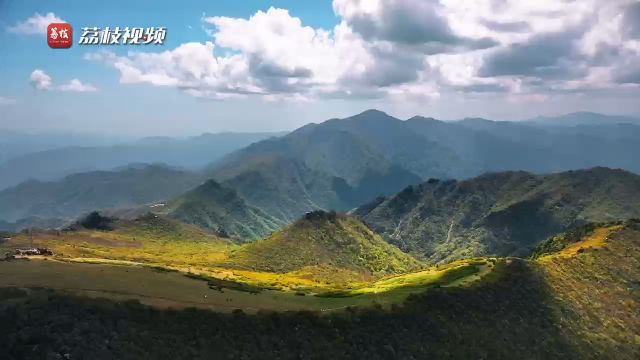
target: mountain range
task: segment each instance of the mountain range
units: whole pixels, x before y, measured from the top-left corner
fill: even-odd
[[[164,177],[164,191],[149,191],[156,186],[147,184],[144,176],[133,176],[122,169],[74,175],[51,182],[27,182],[0,192],[0,219],[10,222],[21,221],[25,227],[30,222],[22,219],[36,216],[40,219],[61,218],[68,220],[86,211],[117,207],[137,207],[160,201],[179,205],[170,210],[183,221],[202,225],[214,231],[224,230],[230,236],[247,240],[265,236],[279,226],[293,222],[308,211],[321,210],[348,211],[381,196],[389,196],[409,186],[418,184],[430,178],[451,179],[466,179],[489,172],[520,170],[541,174],[606,165],[640,173],[640,164],[634,156],[640,152],[640,126],[634,119],[586,113],[571,114],[563,117],[514,122],[470,118],[457,121],[443,121],[418,116],[403,121],[376,110],[369,110],[355,116],[306,125],[286,135],[271,137],[267,134],[220,134],[182,140],[152,138],[141,141],[144,154],[153,153],[152,158],[191,167]],[[238,212],[223,210],[227,206],[211,196],[211,201],[204,201],[186,191],[208,191],[198,187],[211,178],[224,189],[232,190],[237,198],[231,204],[243,204],[245,214],[232,221],[246,222],[248,218],[259,218],[258,225],[242,231],[223,220]],[[66,149],[49,151],[39,161],[45,165],[36,168],[44,174],[50,169],[63,168],[62,174],[78,164]],[[7,174],[2,181],[15,182],[25,168],[32,168],[35,163],[24,157],[14,159],[0,167]],[[83,160],[91,163],[92,151],[109,153],[114,147],[97,147],[92,150],[78,150]],[[124,153],[122,159],[111,163],[149,159]],[[119,181],[130,184],[126,190],[101,185]],[[126,201],[119,201],[119,192],[127,192]],[[86,199],[87,192],[93,193],[91,202]],[[217,146],[218,151],[209,150]]]
[[[446,262],[459,258],[486,255],[527,255],[538,243],[555,234],[585,223],[627,219],[640,217],[640,177],[627,171],[604,168],[595,168],[587,170],[571,171],[548,175],[536,175],[522,171],[494,173],[463,181],[431,179],[417,186],[409,186],[394,196],[378,199],[357,209],[353,212],[391,243],[432,263]]]
[[[23,153],[18,151],[21,145],[15,144],[16,140],[9,141],[8,135],[4,144],[0,136],[0,150],[7,153],[6,159],[0,163],[0,190],[28,180],[51,181],[59,180],[68,175],[83,172],[101,170],[105,171],[135,163],[163,163],[171,166],[194,170],[216,161],[224,155],[258,141],[274,136],[282,135],[282,133],[223,133],[207,134],[186,138],[153,137],[132,141],[111,141],[102,146],[96,146],[101,143],[95,139],[90,147],[91,142],[70,139],[67,146],[57,142],[58,147],[50,148],[47,143],[42,144],[38,143],[29,148],[36,151]]]

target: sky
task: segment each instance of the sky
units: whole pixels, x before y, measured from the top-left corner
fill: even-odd
[[[93,2],[70,0],[0,0],[0,128],[27,131],[66,131],[137,135],[192,135],[204,132],[290,130],[308,123],[352,115],[373,107],[403,119],[418,115],[447,119],[482,117],[499,120],[513,120],[583,111],[640,115],[640,0],[472,0],[354,0],[274,1],[256,0],[180,1],[116,0]],[[161,45],[78,45],[82,27],[94,27],[166,27],[166,41]],[[50,22],[67,22],[74,27],[73,46],[68,49],[52,49],[47,46],[46,29]]]

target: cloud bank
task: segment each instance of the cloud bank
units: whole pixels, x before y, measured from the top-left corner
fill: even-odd
[[[582,93],[606,89],[623,89],[640,86],[640,5],[638,1],[556,0],[521,1],[517,0],[477,0],[472,2],[448,0],[333,0],[333,9],[340,22],[332,29],[311,28],[284,9],[271,8],[246,18],[215,16],[201,19],[211,39],[205,43],[191,42],[160,52],[131,52],[123,56],[107,51],[88,54],[85,59],[103,62],[118,71],[122,84],[145,84],[177,88],[192,96],[219,99],[234,97],[259,96],[268,100],[332,98],[375,98],[394,97],[424,101],[438,98],[445,93],[469,94],[498,93],[539,102],[558,92]]]

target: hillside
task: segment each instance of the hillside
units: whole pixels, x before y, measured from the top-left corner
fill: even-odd
[[[541,241],[550,236],[582,223],[640,217],[640,176],[623,171],[604,168],[595,168],[588,170],[574,171],[542,176],[538,176],[523,172],[509,172],[489,174],[461,182],[430,180],[418,186],[409,187],[392,197],[378,199],[353,211],[388,241],[404,250],[415,254],[436,263],[464,257],[487,255],[526,255]]]
[[[242,241],[253,240],[264,237],[283,226],[284,223],[270,216],[260,209],[250,206],[231,189],[222,186],[213,180],[208,180],[203,184],[167,202],[164,206],[154,208],[153,211],[170,216],[183,222],[196,225],[204,229],[208,229],[221,236],[233,238]]]
[[[374,233],[358,220],[352,217],[319,211],[309,213],[293,224],[265,239],[248,244],[232,253],[229,260],[233,265],[261,271],[284,273],[312,268],[329,268],[329,271],[340,271],[344,269],[356,272],[375,275],[411,272],[421,267],[421,263],[391,245],[387,244],[381,237]]]
[[[11,288],[0,288],[0,332],[10,335],[0,337],[0,347],[13,357],[24,358],[26,354],[58,353],[61,348],[72,357],[111,358],[141,357],[187,359],[195,357],[298,358],[316,358],[318,354],[330,358],[469,359],[469,354],[486,359],[511,359],[515,356],[524,359],[605,359],[636,360],[640,355],[639,283],[640,272],[640,227],[637,222],[627,222],[614,229],[595,227],[572,240],[564,245],[574,246],[573,250],[563,254],[567,247],[561,247],[535,260],[511,259],[494,259],[494,269],[485,278],[468,286],[437,286],[410,296],[404,303],[392,306],[350,307],[343,311],[329,312],[289,311],[261,311],[250,315],[238,309],[229,314],[194,309],[165,311],[123,300],[90,299],[47,290]],[[99,268],[91,272],[94,277],[104,272],[139,278],[141,272],[125,267],[119,269]],[[203,284],[194,291],[184,286],[178,287],[187,295],[204,301],[202,294],[208,288]],[[210,297],[219,296],[228,299],[238,294],[224,288],[224,292],[209,290]],[[264,294],[248,295],[246,301],[255,306]],[[176,287],[183,284],[167,274],[161,284],[170,282]],[[297,301],[321,299],[313,296],[295,296]],[[33,262],[12,262],[14,266],[37,265]],[[35,337],[41,339],[34,350],[32,341]],[[263,300],[275,298],[276,294],[268,294]],[[56,262],[40,262],[52,267]],[[42,328],[48,329],[46,337],[42,335]],[[242,306],[239,300],[230,306]],[[283,348],[283,343],[296,345]],[[356,302],[360,297],[347,299]]]
[[[350,207],[341,195],[350,189],[343,180],[311,169],[300,162],[285,157],[265,155],[218,168],[213,176],[224,185],[233,189],[251,205],[259,208],[275,218],[288,223],[292,222],[308,211],[319,209],[342,209]]]
[[[144,165],[142,166],[129,167],[116,171],[98,171],[71,175],[55,182],[28,181],[15,187],[0,191],[0,218],[8,222],[14,222],[25,218],[34,217],[49,219],[53,218],[63,222],[89,211],[111,208],[133,207],[175,196],[197,185],[201,181],[198,174],[161,165]],[[22,226],[29,226],[29,222],[22,221]]]
[[[130,219],[123,219],[107,216],[97,212],[92,212],[62,230],[35,230],[30,236],[25,232],[12,235],[10,240],[0,245],[5,250],[35,246],[50,248],[58,258],[67,260],[94,263],[112,263],[127,265],[131,262],[152,266],[197,267],[210,266],[226,257],[226,252],[236,246],[231,240],[208,232],[196,226],[188,224],[160,215],[149,213]]]
[[[592,355],[597,358],[637,358],[640,354],[640,263],[640,220],[599,224],[589,224],[552,238],[542,244],[539,249],[545,249],[538,254],[533,264],[536,271],[547,285],[547,291],[558,303],[556,310],[559,326],[567,331],[572,339],[580,339],[593,351]]]

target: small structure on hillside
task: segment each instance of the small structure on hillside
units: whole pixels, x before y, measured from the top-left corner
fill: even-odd
[[[18,256],[52,256],[55,254],[50,249],[46,248],[30,248],[28,249],[17,249],[15,250],[13,255]]]

